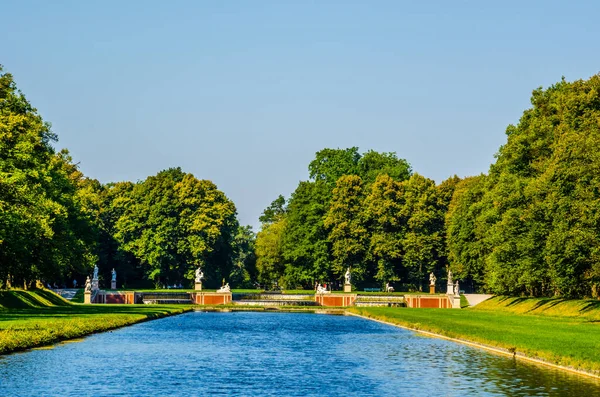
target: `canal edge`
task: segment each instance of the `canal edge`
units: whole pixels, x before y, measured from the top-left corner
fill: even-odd
[[[345,315],[354,316],[407,330],[432,337],[446,340],[491,352],[500,355],[510,357],[521,360],[556,369],[586,377],[600,380],[600,375],[593,373],[555,364],[541,359],[528,356],[518,352],[514,353],[506,349],[491,346],[479,343],[461,339],[449,337],[444,335],[428,331],[421,330],[390,322],[346,311]]]

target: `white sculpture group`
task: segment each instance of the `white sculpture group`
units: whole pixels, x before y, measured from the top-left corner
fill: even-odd
[[[227,293],[231,292],[230,288],[229,283],[226,283],[225,285],[219,288],[216,292],[219,293]]]
[[[327,290],[328,289],[324,286],[320,284],[317,284],[317,287],[316,292],[319,294],[331,293],[331,291]]]

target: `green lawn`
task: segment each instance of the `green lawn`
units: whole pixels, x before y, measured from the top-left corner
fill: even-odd
[[[192,305],[84,305],[72,304],[68,302],[51,292],[42,290],[30,291],[0,291],[0,354],[51,344],[64,340],[71,339],[128,325],[147,320],[184,312],[192,309]]]
[[[351,312],[416,329],[438,333],[449,337],[467,340],[501,348],[510,349],[531,357],[536,357],[554,363],[600,374],[600,323],[588,315],[574,316],[552,316],[536,314],[519,314],[503,310],[490,310],[476,307],[462,310],[440,309],[376,308],[351,308]]]

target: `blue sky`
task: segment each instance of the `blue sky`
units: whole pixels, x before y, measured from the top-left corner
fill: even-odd
[[[439,182],[452,175],[466,176],[486,172],[504,138],[506,125],[517,122],[535,87],[551,85],[563,76],[572,81],[600,73],[600,26],[597,22],[600,6],[591,1],[501,1],[221,1],[7,1],[0,3],[0,61],[59,136],[58,148],[67,147],[85,174],[104,182],[142,179],[168,167],[178,166],[200,178],[213,180],[236,204],[242,224],[258,225],[258,215],[279,194],[289,195],[308,175],[307,166],[318,149],[357,146],[362,150],[393,151],[410,162],[414,170]]]

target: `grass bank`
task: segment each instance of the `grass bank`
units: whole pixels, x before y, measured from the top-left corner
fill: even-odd
[[[543,299],[537,302],[521,302],[510,305],[506,300],[515,298],[496,298],[492,301],[472,308],[459,310],[387,308],[349,308],[349,312],[413,329],[430,332],[448,337],[502,349],[520,356],[536,358],[546,362],[600,376],[600,325],[597,320],[600,310],[592,309],[583,301],[570,301],[562,303],[571,307],[572,311],[566,311],[565,315],[559,315],[559,311],[548,312],[550,305],[546,310],[541,310]],[[518,310],[517,305],[531,305],[528,311],[524,306]],[[580,314],[576,315],[575,307],[579,308]]]
[[[72,304],[68,302],[51,292],[42,290],[32,291],[14,291],[0,291],[0,354],[5,354],[51,344],[117,328],[148,320],[155,319],[192,310],[192,306],[172,305],[83,305]]]

